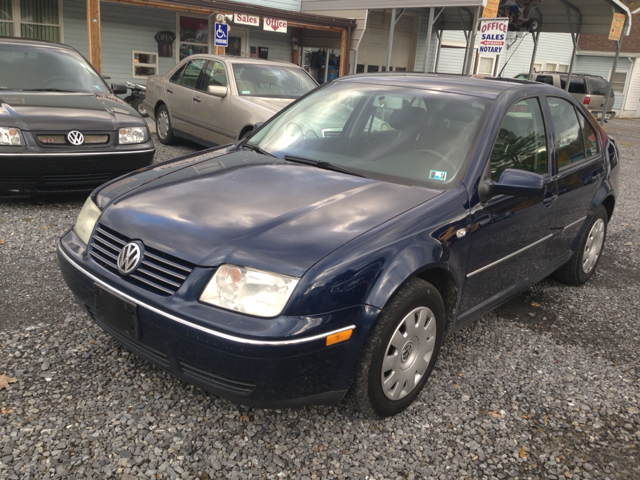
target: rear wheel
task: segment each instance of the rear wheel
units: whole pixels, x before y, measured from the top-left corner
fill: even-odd
[[[572,256],[569,262],[555,272],[554,277],[561,282],[576,286],[586,283],[593,275],[600,260],[604,246],[608,220],[608,216],[605,208],[601,205],[596,209],[586,230],[579,244],[577,249]]]
[[[431,284],[419,279],[412,279],[400,290],[382,311],[362,354],[354,383],[349,393],[349,402],[366,415],[372,417],[385,417],[399,413],[408,407],[420,393],[433,369],[440,349],[444,332],[444,305],[440,294]]]
[[[134,99],[132,103],[131,104],[132,107],[138,111],[138,113],[144,117],[148,117],[148,114],[145,107],[143,103],[144,101],[144,97],[139,97],[135,99]]]
[[[161,105],[158,109],[156,116],[156,129],[158,138],[162,144],[171,145],[175,143],[176,139],[173,133],[170,120],[169,114],[166,105]]]

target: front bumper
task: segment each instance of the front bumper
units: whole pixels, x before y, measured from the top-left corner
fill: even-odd
[[[180,378],[215,394],[241,404],[262,408],[276,408],[315,404],[334,404],[341,400],[349,388],[355,373],[359,353],[379,312],[375,307],[359,306],[315,316],[258,319],[184,300],[184,296],[192,294],[211,273],[197,267],[176,294],[170,297],[156,296],[124,281],[118,276],[100,267],[86,255],[86,249],[72,230],[62,237],[57,250],[63,278],[80,304],[101,328],[134,353]],[[95,284],[115,295],[136,303],[139,326],[137,338],[122,333],[113,327],[109,319],[100,319],[96,314]],[[349,341],[326,347],[326,336],[353,327],[353,333]]]
[[[0,150],[0,195],[29,195],[57,193],[89,192],[107,181],[151,164],[156,152],[152,142],[148,142],[128,151],[123,149],[91,152],[37,152],[9,153]]]

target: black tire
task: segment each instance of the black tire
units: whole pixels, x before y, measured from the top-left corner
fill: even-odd
[[[134,99],[131,105],[142,117],[148,117],[148,114],[145,107],[144,108],[143,100],[144,102],[144,97],[139,97],[135,99]]]
[[[435,365],[443,339],[445,322],[445,313],[443,300],[436,288],[425,281],[418,279],[411,279],[388,303],[381,312],[380,317],[372,331],[361,355],[354,382],[347,396],[348,403],[369,417],[376,418],[391,416],[401,412],[409,406],[421,392]],[[426,317],[425,327],[416,329],[429,341],[423,341],[423,347],[419,343],[414,352],[410,344],[416,336],[412,336],[410,331],[402,329],[407,319],[418,319],[413,313],[418,311],[427,313],[427,309],[432,315]],[[413,388],[396,400],[386,396],[398,390],[402,381],[402,374],[415,375],[418,362],[424,366],[426,361],[426,369]],[[396,363],[403,364],[406,355],[407,361],[398,373],[400,381],[393,384],[393,380],[387,380],[388,384],[383,388],[383,378],[392,379],[396,372],[391,370],[383,373],[383,362],[397,356]],[[397,349],[390,344],[397,331],[406,341],[403,348]],[[434,345],[429,359],[424,359],[428,352],[420,358],[421,348],[431,348],[428,345]],[[401,396],[404,389],[398,391]],[[435,325],[435,335],[432,334]]]
[[[132,97],[134,96],[129,95],[124,98],[124,100],[127,104],[131,105],[134,98]]]
[[[156,113],[156,130],[157,136],[160,142],[165,145],[172,145],[176,143],[176,138],[174,134],[171,126],[171,122],[168,110],[165,105],[161,105],[158,109]],[[166,121],[166,132],[164,126]]]
[[[554,278],[569,285],[577,286],[582,285],[588,281],[593,275],[602,256],[604,249],[608,219],[607,211],[601,204],[595,211],[577,247],[570,260],[553,274]],[[595,252],[596,257],[595,261],[592,260],[594,253],[594,248],[587,248],[587,241],[593,242],[595,236],[601,234],[602,237],[599,251]],[[596,230],[601,226],[601,233]],[[588,268],[585,272],[585,262]],[[591,261],[589,258],[591,252]]]

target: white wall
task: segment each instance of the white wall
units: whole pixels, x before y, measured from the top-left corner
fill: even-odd
[[[595,56],[579,55],[577,58],[575,72],[580,73],[587,73],[601,76],[609,80],[614,58],[613,57],[603,56]],[[618,61],[616,71],[619,72],[630,72],[632,63],[627,57],[620,57]],[[614,109],[620,114],[624,95],[616,94],[615,97]],[[628,73],[626,88],[629,88],[630,75]]]

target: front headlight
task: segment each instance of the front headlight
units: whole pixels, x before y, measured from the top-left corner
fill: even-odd
[[[75,231],[79,238],[86,244],[88,244],[91,234],[98,219],[101,213],[101,212],[89,196],[84,204],[75,224]]]
[[[249,268],[230,265],[223,265],[217,270],[199,299],[203,302],[228,309],[262,317],[274,317],[280,314],[284,308],[299,280],[298,278],[261,271]]]
[[[137,144],[146,142],[148,140],[147,129],[146,127],[129,127],[125,128],[119,128],[119,144]]]
[[[25,144],[23,136],[21,130],[17,128],[0,127],[0,145],[17,146],[24,146]]]

